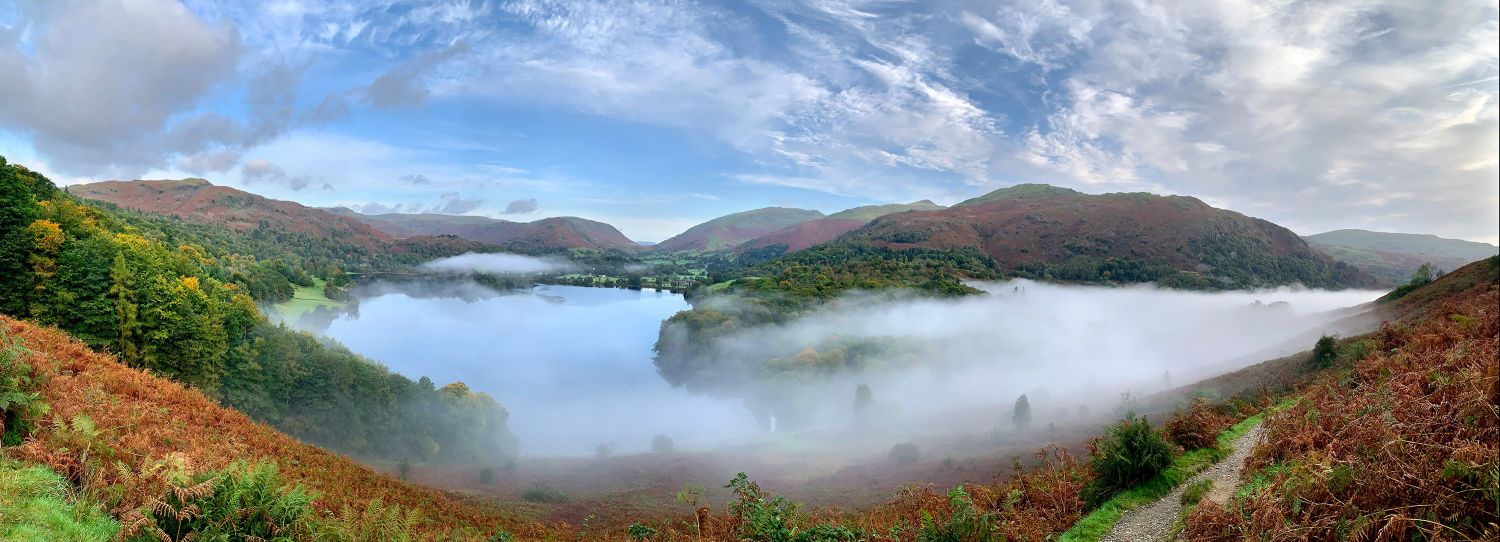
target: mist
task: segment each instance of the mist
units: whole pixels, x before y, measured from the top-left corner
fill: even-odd
[[[1139,396],[1312,346],[1299,338],[1339,330],[1334,323],[1384,292],[1284,289],[1247,292],[1205,293],[1158,289],[1150,286],[1106,287],[1065,286],[1019,280],[974,284],[989,294],[950,299],[864,294],[849,295],[791,323],[750,328],[715,342],[713,363],[746,366],[744,381],[731,389],[689,390],[668,385],[651,363],[661,321],[689,307],[681,296],[665,292],[555,286],[502,293],[467,284],[453,297],[415,283],[364,289],[357,313],[340,315],[325,334],[407,376],[430,375],[440,385],[457,379],[492,395],[511,412],[510,423],[527,455],[587,455],[603,443],[619,454],[646,451],[653,435],[668,434],[681,450],[755,450],[774,440],[765,423],[829,450],[877,449],[869,445],[938,434],[1009,429],[1005,414],[1019,394],[1028,394],[1038,424],[1096,422],[1078,417],[1080,409],[1108,416],[1126,391]],[[877,339],[893,345],[859,368],[772,384],[760,380],[751,369],[830,339]],[[873,389],[875,416],[855,429],[854,390],[860,383]],[[788,403],[772,408],[760,404],[774,387]],[[783,419],[789,408],[806,417],[794,428]],[[701,303],[729,306],[736,302],[711,298]]]
[[[419,267],[425,270],[438,272],[463,273],[526,274],[570,271],[574,266],[562,258],[546,258],[504,253],[471,253],[442,258],[425,263]]]

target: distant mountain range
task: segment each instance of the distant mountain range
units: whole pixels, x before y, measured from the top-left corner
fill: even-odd
[[[406,237],[421,235],[452,235],[473,241],[524,250],[531,249],[585,248],[635,250],[641,247],[609,224],[576,217],[552,217],[530,222],[515,222],[478,216],[431,214],[388,214],[364,215],[345,208],[336,208],[329,211],[367,224],[391,236]]]
[[[609,224],[576,217],[553,217],[524,223],[477,216],[429,214],[361,214],[345,208],[320,209],[268,198],[198,179],[99,182],[68,187],[74,195],[139,211],[219,224],[242,231],[264,228],[336,241],[366,250],[446,240],[488,244],[516,250],[546,250],[584,248],[672,252],[731,252],[747,261],[760,261],[834,242],[885,249],[935,249],[972,248],[993,258],[1000,274],[1086,280],[1130,280],[1124,274],[1144,280],[1174,274],[1175,280],[1204,281],[1225,287],[1300,282],[1313,286],[1386,286],[1403,282],[1425,261],[1446,270],[1498,253],[1494,245],[1419,235],[1340,230],[1302,238],[1271,222],[1212,207],[1192,197],[1131,193],[1092,195],[1044,184],[1023,184],[997,190],[947,208],[929,201],[858,207],[827,215],[815,210],[773,207],[735,213],[704,222],[655,245],[634,242]]]
[[[1354,229],[1343,229],[1307,236],[1306,240],[1314,248],[1394,284],[1406,283],[1421,264],[1430,263],[1438,269],[1451,271],[1477,260],[1500,254],[1500,247],[1491,244],[1443,238],[1431,235],[1377,232]]]
[[[1210,206],[1195,198],[1144,193],[1087,194],[1047,185],[1023,184],[998,190],[947,209],[887,214],[840,238],[840,242],[892,249],[976,249],[993,258],[1001,274],[1086,281],[1164,281],[1187,287],[1230,288],[1299,283],[1315,287],[1376,286],[1378,280],[1310,248],[1304,240],[1291,231],[1270,222]]]

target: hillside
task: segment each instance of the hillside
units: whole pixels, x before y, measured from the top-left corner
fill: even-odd
[[[575,217],[551,217],[527,223],[506,221],[487,217],[432,214],[396,214],[365,215],[338,208],[338,213],[371,226],[387,235],[399,238],[427,235],[450,235],[476,242],[498,245],[515,249],[555,249],[586,248],[632,250],[640,247],[609,224]]]
[[[1429,263],[1440,270],[1452,270],[1473,261],[1500,253],[1500,247],[1485,243],[1443,238],[1431,235],[1377,232],[1347,228],[1304,237],[1311,247],[1317,250],[1394,284],[1405,283],[1422,264]]]
[[[333,239],[368,250],[376,250],[389,242],[391,237],[364,223],[318,209],[288,201],[276,200],[224,186],[214,185],[204,179],[190,179],[176,180],[109,181],[69,186],[66,191],[83,199],[107,202],[128,209],[202,222],[221,224],[240,232],[266,229],[303,235],[319,239]]]
[[[1136,193],[1091,195],[1044,185],[1021,185],[996,191],[944,210],[901,213],[881,217],[844,237],[848,242],[892,249],[977,249],[993,258],[1000,274],[1056,280],[1091,282],[1157,282],[1167,286],[1201,289],[1226,289],[1294,284],[1330,288],[1375,286],[1377,279],[1317,252],[1293,232],[1273,223],[1209,206],[1196,198]]]
[[[45,418],[29,423],[37,429],[18,447],[9,450],[14,457],[50,467],[86,492],[107,490],[114,502],[100,502],[124,517],[145,505],[165,488],[146,474],[164,464],[177,464],[192,474],[207,474],[227,468],[234,462],[274,461],[286,482],[299,484],[317,495],[312,504],[319,516],[371,528],[379,525],[381,513],[418,512],[409,530],[422,537],[448,535],[460,540],[482,540],[501,527],[516,535],[535,536],[543,527],[507,517],[462,497],[402,482],[344,457],[298,441],[219,404],[198,391],[122,364],[111,356],[98,353],[63,332],[0,316],[0,338],[17,341],[24,364],[34,368],[39,397],[49,408]],[[375,514],[365,512],[373,501]]]
[[[689,251],[711,251],[731,249],[745,242],[786,227],[824,217],[821,212],[813,210],[773,207],[768,207],[719,217],[695,226],[656,245],[657,249],[668,252]]]
[[[735,252],[742,254],[755,254],[761,258],[774,257],[786,253],[799,251],[815,245],[827,242],[856,229],[876,218],[894,213],[916,210],[925,211],[938,210],[944,207],[927,200],[906,204],[893,204],[862,206],[834,213],[825,217],[796,224],[763,235],[740,245]]]

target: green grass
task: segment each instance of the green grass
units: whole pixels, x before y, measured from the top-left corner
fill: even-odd
[[[1292,402],[1284,402],[1261,413],[1248,417],[1218,435],[1217,446],[1190,451],[1180,456],[1161,474],[1143,484],[1117,494],[1079,521],[1058,539],[1062,542],[1081,542],[1102,540],[1126,512],[1136,507],[1149,504],[1168,494],[1177,486],[1230,454],[1233,442],[1261,423],[1266,414],[1286,408]]]
[[[67,483],[58,475],[43,466],[29,466],[10,459],[0,459],[0,539],[9,542],[59,542],[108,541],[113,539],[119,528],[118,523],[102,510],[68,501]]]
[[[338,310],[344,308],[345,304],[328,298],[324,293],[325,282],[321,279],[315,278],[312,286],[303,287],[299,286],[295,289],[293,299],[276,305],[276,309],[289,324],[298,322],[302,315],[315,309],[320,306],[325,306],[331,309]]]

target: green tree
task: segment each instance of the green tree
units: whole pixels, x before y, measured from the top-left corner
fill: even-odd
[[[1326,368],[1332,366],[1337,357],[1337,338],[1325,335],[1319,338],[1315,344],[1312,355],[1313,364],[1317,367],[1322,368]]]

